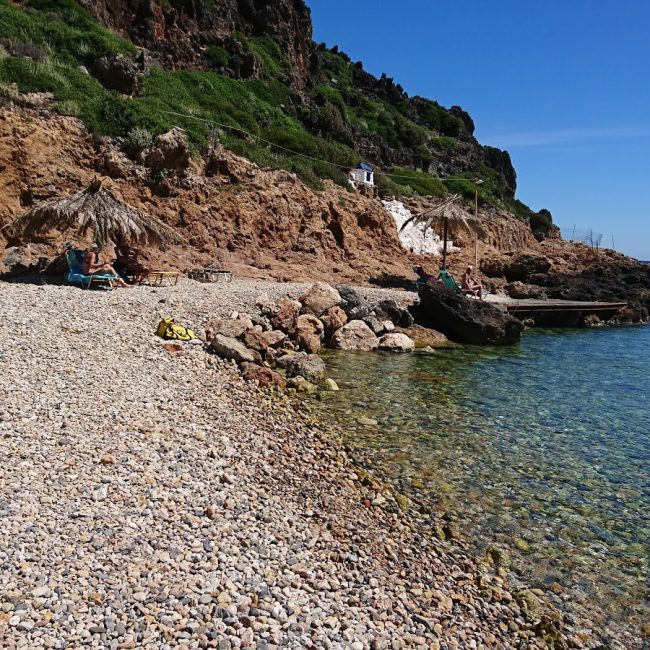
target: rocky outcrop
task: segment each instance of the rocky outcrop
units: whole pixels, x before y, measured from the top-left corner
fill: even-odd
[[[179,172],[184,172],[189,167],[190,161],[189,145],[186,133],[181,128],[173,128],[169,132],[162,134],[155,139],[153,143],[144,153],[144,162],[146,166],[153,170],[163,170]]]
[[[96,60],[92,68],[93,74],[104,87],[128,95],[135,95],[139,90],[141,82],[144,77],[146,70],[144,66],[120,54],[116,54],[109,57],[102,57]]]
[[[459,343],[501,345],[511,344],[519,340],[524,327],[521,322],[490,304],[464,297],[449,289],[440,283],[425,285],[419,289],[420,301],[417,316],[420,324],[431,327],[442,332],[451,340]]]

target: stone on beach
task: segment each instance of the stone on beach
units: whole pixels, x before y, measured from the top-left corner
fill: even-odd
[[[344,310],[339,306],[333,306],[327,310],[321,315],[320,319],[323,324],[325,330],[325,334],[328,338],[337,330],[347,323],[348,319]]]
[[[233,338],[239,338],[248,330],[248,324],[245,320],[223,319],[214,319],[205,323],[204,328],[206,332],[206,338],[209,340],[217,335]]]
[[[324,327],[320,320],[313,314],[302,314],[296,319],[295,340],[299,347],[309,353],[315,353],[319,351],[321,346],[321,342],[324,334]]]
[[[217,334],[211,340],[208,347],[208,351],[212,352],[225,359],[233,360],[239,363],[255,361],[255,354],[237,339]]]
[[[376,349],[379,345],[379,341],[373,332],[363,321],[357,320],[352,320],[332,335],[332,347],[345,350],[356,350],[371,351]]]
[[[304,313],[310,313],[318,317],[330,308],[340,304],[341,300],[341,296],[337,290],[329,284],[319,282],[315,284],[304,294],[299,299]]]

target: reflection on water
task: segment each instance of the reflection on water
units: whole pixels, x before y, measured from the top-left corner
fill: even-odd
[[[406,355],[332,353],[325,357],[331,375],[343,389],[335,398],[321,403],[328,417],[340,421],[348,444],[386,477],[428,501],[432,508],[454,511],[478,546],[496,542],[509,546],[519,568],[533,582],[563,598],[570,597],[579,607],[598,608],[591,614],[605,625],[624,620],[638,625],[647,609],[650,526],[650,432],[648,426],[650,395],[650,326],[604,330],[539,332],[528,333],[519,345],[504,349],[467,347]],[[360,416],[378,421],[375,427]]]

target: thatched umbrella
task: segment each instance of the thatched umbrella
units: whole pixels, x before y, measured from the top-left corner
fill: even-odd
[[[89,187],[66,198],[52,200],[30,209],[7,226],[15,233],[29,237],[41,231],[74,229],[85,235],[89,230],[93,232],[95,239],[102,242],[113,241],[126,241],[142,245],[153,245],[162,246],[179,241],[179,237],[174,230],[155,217],[146,214],[125,203],[110,190],[102,186],[101,180],[96,179]]]
[[[461,224],[476,235],[484,232],[479,223],[477,217],[466,210],[459,203],[461,196],[456,194],[441,202],[419,214],[413,216],[406,221],[400,228],[400,232],[411,223],[419,224],[423,224],[425,231],[430,228],[435,224],[443,222],[444,230],[443,256],[442,269],[446,268],[446,263],[448,232],[449,222]]]

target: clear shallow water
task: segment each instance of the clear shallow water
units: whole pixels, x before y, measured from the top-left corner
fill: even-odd
[[[431,508],[454,513],[480,551],[495,542],[509,550],[517,568],[532,583],[573,602],[576,611],[613,630],[620,624],[637,626],[648,619],[648,557],[650,541],[650,326],[617,329],[532,331],[518,345],[506,349],[470,347],[404,355],[333,353],[325,357],[331,375],[343,389],[317,407],[341,424],[347,443],[377,472],[428,502]],[[368,424],[366,418],[377,420],[377,425]]]

